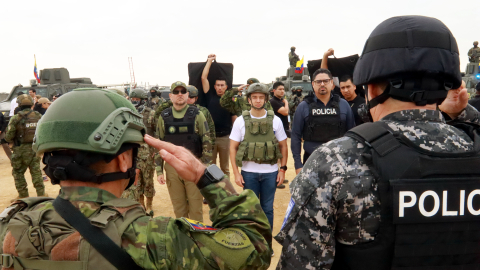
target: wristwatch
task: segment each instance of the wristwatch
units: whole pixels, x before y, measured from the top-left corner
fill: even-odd
[[[283,169],[285,172],[287,170],[287,166],[285,165],[286,166],[281,166],[280,169]]]
[[[205,170],[203,175],[196,184],[199,189],[201,189],[207,186],[208,185],[219,182],[223,179],[224,175],[223,171],[220,170],[217,165],[209,165]]]

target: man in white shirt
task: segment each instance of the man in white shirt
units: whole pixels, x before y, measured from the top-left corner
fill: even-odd
[[[267,217],[272,228],[273,228],[273,205],[276,186],[282,184],[285,177],[286,165],[288,156],[287,137],[281,120],[271,111],[267,112],[264,108],[269,96],[266,85],[259,83],[254,83],[248,88],[246,96],[251,106],[251,111],[243,111],[242,115],[235,120],[230,136],[230,158],[235,178],[236,184],[245,189],[251,189],[260,199],[261,206]],[[281,166],[279,171],[277,163],[279,158],[281,161]],[[237,167],[243,167],[240,174]]]

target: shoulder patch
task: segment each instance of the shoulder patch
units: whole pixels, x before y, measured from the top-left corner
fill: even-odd
[[[209,132],[209,127],[207,121],[204,122],[204,127],[206,132]]]
[[[247,236],[242,230],[235,228],[226,228],[216,233],[213,237],[214,240],[219,244],[231,249],[241,249],[246,248],[251,246],[252,244],[250,240]]]
[[[219,230],[219,229],[209,226],[199,221],[194,220],[183,217],[181,219],[187,224],[190,226],[190,230],[192,231],[199,232],[214,232]]]

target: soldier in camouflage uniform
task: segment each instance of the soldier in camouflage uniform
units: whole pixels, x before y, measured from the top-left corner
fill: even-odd
[[[156,87],[152,87],[150,90],[150,96],[148,99],[148,106],[152,108],[155,111],[161,104],[165,102],[165,99],[161,98],[159,90]]]
[[[205,164],[210,164],[212,160],[212,145],[210,137],[209,127],[204,115],[196,106],[189,106],[187,103],[188,95],[187,86],[183,83],[178,81],[172,84],[170,91],[170,96],[173,106],[164,110],[158,119],[157,128],[157,135],[159,139],[187,148]],[[167,183],[168,189],[176,217],[186,217],[196,220],[203,221],[202,195],[196,186],[192,183],[184,180],[176,170],[169,164],[165,164],[165,168],[166,178],[163,173],[164,165],[161,155],[156,155],[155,159],[157,179],[161,185]]]
[[[349,132],[349,136],[330,141],[315,150],[290,186],[292,196],[282,228],[275,238],[283,247],[281,257],[277,269],[405,269],[393,267],[391,259],[396,256],[390,248],[379,246],[379,240],[387,244],[390,238],[383,237],[375,241],[379,233],[388,234],[387,213],[392,216],[393,210],[384,212],[382,205],[389,205],[378,195],[387,190],[378,184],[389,181],[378,176],[386,170],[373,164],[371,157],[381,148],[375,148],[386,141],[380,141],[374,146],[359,139]],[[458,66],[459,61],[458,50],[455,40],[446,26],[436,19],[418,16],[404,16],[388,19],[375,29],[370,38],[389,33],[417,29],[423,34],[412,33],[412,37],[419,37],[430,30],[445,37],[450,47],[450,39],[454,41],[453,50],[428,47],[415,48],[422,59],[403,55],[404,50],[396,51],[401,53],[394,53],[395,48],[387,50],[377,50],[373,48],[362,56],[356,66],[354,74],[354,82],[359,85],[368,84],[368,100],[370,118],[383,124],[388,131],[385,135],[394,134],[391,138],[401,137],[415,148],[443,155],[454,153],[466,153],[473,150],[474,144],[471,137],[461,130],[447,124],[444,117],[460,122],[475,122],[479,124],[478,112],[467,104],[468,97],[465,89],[445,91],[444,85],[449,85],[454,88],[461,86],[461,76]],[[420,91],[420,89],[402,89],[403,85],[394,84],[388,78],[409,80],[414,76],[421,81],[426,76],[423,70],[414,70],[427,60],[434,64],[421,67],[434,69],[444,76],[424,79],[424,81],[439,80],[441,84],[434,84],[421,98],[410,95],[409,91]],[[424,259],[421,253],[411,251],[406,259],[407,264],[412,263],[412,269],[428,269],[414,263],[429,263],[428,253]],[[398,61],[411,68],[408,75],[398,74],[395,65]],[[451,258],[454,248],[444,250],[444,258]],[[430,230],[421,230],[417,237],[422,237],[434,228],[429,226]],[[399,99],[398,93],[403,96],[410,96],[410,103]],[[444,269],[461,269],[463,261],[459,260],[458,267],[452,266]],[[436,110],[436,103],[440,103],[447,95],[448,91],[448,97],[440,106],[440,111]],[[355,257],[349,257],[354,250],[362,251]],[[392,84],[402,92],[391,92]],[[399,234],[413,233],[414,227]],[[388,57],[370,55],[381,52]],[[382,264],[386,267],[371,267],[372,264]],[[455,241],[462,240],[446,232]],[[373,66],[372,59],[382,59]],[[443,98],[438,95],[430,95],[430,91],[435,94],[444,93]],[[362,130],[361,125],[351,131]],[[430,87],[425,82],[421,89]],[[475,261],[472,267],[478,267],[478,261]],[[471,226],[478,227],[478,220]],[[392,251],[384,255],[383,250]],[[433,242],[428,250],[434,248]],[[411,243],[404,243],[406,248]],[[378,81],[379,77],[386,81]],[[392,168],[399,165],[394,163]],[[370,250],[376,247],[376,251]],[[366,123],[372,125],[377,123]]]
[[[289,54],[289,59],[290,67],[295,67],[297,62],[300,61],[299,57],[295,52],[296,49],[293,45],[291,48],[291,52]]]
[[[40,168],[40,158],[36,156],[32,149],[33,136],[34,136],[38,120],[43,116],[39,113],[31,110],[33,103],[31,96],[23,94],[17,98],[18,103],[21,110],[9,120],[8,129],[5,138],[6,142],[14,142],[13,153],[11,158],[12,172],[15,182],[15,186],[19,194],[17,198],[12,200],[29,197],[26,179],[24,175],[28,167],[30,171],[33,184],[36,190],[37,196],[45,196],[45,189]]]
[[[9,270],[26,268],[44,270],[77,269],[100,269],[104,270],[123,269],[268,269],[271,257],[271,235],[268,222],[255,195],[249,189],[239,194],[213,170],[215,166],[207,168],[185,149],[145,135],[145,141],[160,151],[164,159],[178,170],[185,181],[196,183],[210,205],[213,228],[192,220],[166,217],[149,217],[138,203],[119,198],[123,189],[133,182],[135,168],[134,152],[139,143],[143,143],[144,127],[142,123],[142,117],[128,101],[106,90],[96,89],[75,89],[51,106],[42,119],[33,148],[40,156],[43,152],[53,181],[62,187],[56,201],[49,198],[32,198],[19,200],[0,214],[0,268]],[[78,232],[79,221],[88,228],[95,228],[98,236],[110,240],[101,242],[102,246],[85,231]],[[73,106],[84,108],[74,114],[70,113]],[[75,221],[68,219],[73,213],[82,218]],[[103,131],[112,134],[105,137]],[[108,141],[111,135],[116,141]],[[70,211],[62,211],[66,206]],[[125,131],[116,133],[116,129]],[[71,170],[62,170],[66,166]],[[49,136],[53,131],[56,136]]]
[[[154,177],[155,169],[154,156],[156,153],[155,149],[144,143],[140,147],[138,153],[137,167],[138,181],[128,189],[123,192],[122,197],[132,199],[141,203],[146,208],[146,212],[153,217],[153,211],[152,207],[153,203],[153,198],[155,194],[154,183]],[[146,131],[148,135],[153,136],[156,129],[156,123],[154,119],[155,110],[147,106],[147,93],[141,89],[134,89],[130,95],[130,100],[137,110],[143,117],[143,122],[146,127]],[[144,195],[146,198],[146,206],[145,203]]]
[[[476,59],[479,59],[480,55],[480,48],[478,46],[478,41],[476,41],[473,43],[474,47],[469,50],[468,53],[469,61],[473,63],[479,60]]]
[[[290,111],[289,111],[291,123],[290,123],[292,127],[293,125],[293,121],[295,112],[298,106],[303,100],[305,96],[302,94],[303,88],[302,86],[295,86],[291,88],[292,94],[288,97],[289,107]]]
[[[239,87],[234,87],[230,89],[225,91],[224,95],[220,98],[220,105],[231,113],[241,117],[243,111],[250,111],[251,107],[246,98],[242,93],[243,89],[248,89],[249,85],[255,83],[259,83],[258,79],[254,78],[247,79],[247,84],[243,85]],[[269,101],[265,105],[265,110],[273,110]]]

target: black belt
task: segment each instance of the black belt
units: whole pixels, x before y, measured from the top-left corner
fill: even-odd
[[[216,137],[222,137],[230,135],[230,131],[218,131],[220,132],[216,132]]]

